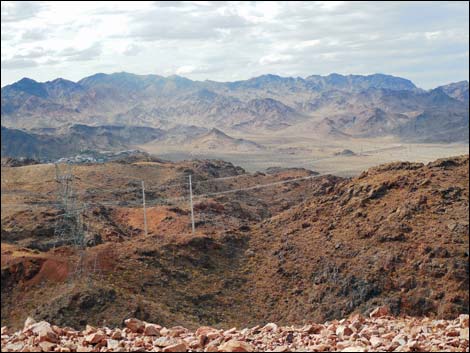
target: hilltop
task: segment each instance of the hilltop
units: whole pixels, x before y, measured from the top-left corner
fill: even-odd
[[[241,139],[236,139],[215,128],[214,128],[206,134],[201,135],[187,142],[190,146],[196,150],[226,150],[231,151],[250,152],[262,150],[264,147],[252,141]]]

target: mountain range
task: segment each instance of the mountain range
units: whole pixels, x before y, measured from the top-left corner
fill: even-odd
[[[165,133],[161,130],[156,128],[129,126],[91,126],[76,124],[69,127],[53,128],[37,128],[30,131],[1,127],[1,155],[11,157],[31,157],[41,160],[57,159],[63,157],[73,155],[86,150],[122,150],[127,148],[132,145],[149,142],[161,137]]]
[[[406,141],[429,142],[469,141],[469,85],[467,80],[427,90],[420,89],[407,79],[383,74],[363,75],[347,75],[331,74],[327,76],[312,75],[305,78],[264,75],[246,80],[233,82],[195,81],[179,76],[138,75],[122,72],[110,74],[99,73],[74,82],[60,78],[40,83],[26,77],[1,89],[1,126],[12,129],[21,129],[42,136],[45,129],[54,128],[47,134],[72,125],[142,127],[169,131],[175,127],[190,126],[207,129],[215,128],[230,134],[269,133],[286,130],[289,134],[306,133],[321,137],[340,136],[344,138],[393,136]]]

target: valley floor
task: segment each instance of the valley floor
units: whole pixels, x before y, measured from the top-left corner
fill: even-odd
[[[270,167],[296,168],[300,167],[316,171],[323,174],[330,173],[335,175],[348,177],[357,175],[364,170],[380,164],[398,161],[406,161],[427,163],[439,158],[455,155],[467,154],[469,150],[469,143],[453,143],[449,144],[431,143],[405,143],[392,138],[344,139],[318,139],[306,136],[295,135],[295,137],[271,135],[244,135],[234,137],[242,137],[265,147],[264,150],[242,152],[232,151],[222,148],[207,150],[178,146],[170,146],[159,143],[148,143],[137,147],[147,152],[155,154],[164,159],[179,161],[196,158],[203,159],[221,159],[242,167],[249,172],[261,171]],[[353,155],[345,155],[340,152],[350,149]]]

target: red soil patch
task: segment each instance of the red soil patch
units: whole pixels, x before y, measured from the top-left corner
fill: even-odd
[[[164,234],[162,235],[187,233],[190,229],[190,221],[189,217],[186,219],[165,207],[147,207],[147,226],[149,235]],[[138,230],[140,234],[144,234],[144,214],[142,208],[120,208],[115,210],[114,211],[113,216],[116,222],[121,224],[123,226]]]
[[[56,261],[58,260],[46,259],[42,265],[40,270],[37,275],[36,275],[30,280],[25,283],[28,286],[33,286],[38,284],[44,281],[58,282],[62,282],[66,280],[68,276],[69,272],[69,266],[66,262]]]

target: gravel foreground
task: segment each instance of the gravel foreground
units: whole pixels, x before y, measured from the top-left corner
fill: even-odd
[[[179,326],[168,328],[135,319],[129,319],[125,321],[126,328],[96,328],[88,325],[84,331],[58,327],[45,321],[37,322],[31,318],[27,319],[23,330],[11,333],[7,327],[1,327],[1,352],[50,352],[135,352],[142,351],[165,352],[245,352],[256,351],[267,352],[312,351],[373,352],[452,351],[469,352],[469,315],[460,315],[456,320],[433,320],[429,318],[395,317],[390,316],[387,307],[381,307],[374,310],[368,318],[355,314],[346,319],[318,324],[309,324],[302,326],[279,326],[274,323],[240,330],[233,328],[226,331],[209,327],[200,327],[195,332]]]

